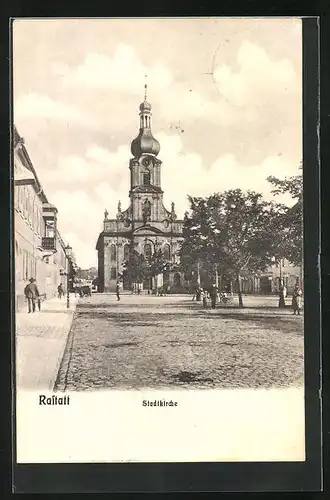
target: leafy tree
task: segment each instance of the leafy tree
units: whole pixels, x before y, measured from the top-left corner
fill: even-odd
[[[123,263],[123,278],[128,280],[129,284],[138,283],[142,283],[148,275],[148,265],[146,260],[143,254],[138,253],[136,250],[132,250],[129,255],[129,259]]]
[[[271,176],[266,179],[274,186],[272,193],[276,196],[282,194],[289,194],[295,201],[293,206],[289,207],[283,204],[278,204],[278,211],[281,213],[279,238],[277,254],[279,258],[286,258],[293,264],[300,266],[302,263],[302,248],[303,226],[303,188],[302,165],[300,166],[301,173],[294,176],[286,177],[283,179]]]
[[[207,208],[203,202],[203,198],[196,198],[188,197],[191,205],[191,213],[186,212],[184,217],[183,232],[184,239],[181,245],[180,252],[180,266],[186,278],[194,284],[200,283],[202,277],[210,278],[214,275],[215,263],[214,257],[212,254],[211,247],[208,247],[208,228],[200,222],[207,219]]]
[[[165,265],[167,262],[164,257],[161,249],[159,249],[154,252],[148,261],[148,266],[149,272],[151,277],[155,277],[159,274],[163,273]]]
[[[139,253],[135,250],[131,251],[131,252],[128,260],[124,262],[123,269],[123,277],[129,281],[129,283],[142,283],[146,279],[153,278],[167,270],[169,270],[170,263],[165,259],[161,250],[157,250],[153,253],[149,259],[146,259],[144,255]]]
[[[189,197],[192,212],[186,216],[184,223],[185,249],[191,249],[191,257],[200,258],[233,276],[236,280],[239,299],[239,306],[243,308],[243,301],[241,289],[241,278],[246,273],[254,273],[265,270],[272,262],[274,250],[274,231],[278,220],[278,216],[276,204],[267,202],[263,199],[261,194],[251,191],[243,192],[239,189],[235,189],[213,195],[206,198],[196,197]]]

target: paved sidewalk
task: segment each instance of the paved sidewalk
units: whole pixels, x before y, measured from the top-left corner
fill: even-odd
[[[52,390],[55,383],[67,340],[68,334],[70,330],[74,313],[78,299],[71,295],[70,298],[70,308],[66,309],[66,298],[61,299],[55,298],[42,302],[42,310],[34,313],[20,312],[16,313],[16,377],[17,389]]]

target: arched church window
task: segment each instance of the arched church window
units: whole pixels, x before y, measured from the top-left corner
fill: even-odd
[[[165,260],[170,260],[170,246],[167,244],[165,244],[163,248],[163,256]]]
[[[112,261],[116,260],[116,247],[113,243],[110,247],[110,258]]]
[[[148,127],[148,122],[147,121],[148,117],[146,115],[145,118],[145,126]]]
[[[129,251],[130,249],[129,244],[125,244],[124,247],[124,261],[127,262],[125,261],[129,260]]]
[[[150,259],[152,255],[152,245],[149,243],[145,243],[144,248],[144,255],[146,259]]]
[[[115,280],[117,278],[117,274],[116,269],[115,267],[111,267],[110,272],[110,278],[111,280]]]
[[[150,185],[151,181],[151,174],[149,170],[148,170],[143,173],[143,184],[146,185]]]

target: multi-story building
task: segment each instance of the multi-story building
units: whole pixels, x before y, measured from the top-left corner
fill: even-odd
[[[57,208],[48,201],[22,139],[14,126],[13,139],[14,191],[14,222],[15,242],[14,246],[15,262],[15,284],[16,310],[20,310],[24,302],[24,289],[30,278],[36,279],[40,293],[49,298],[56,296],[57,286],[61,283],[66,291],[70,255],[57,229]]]
[[[243,277],[241,283],[243,293],[260,293],[269,294],[278,293],[282,282],[286,288],[288,293],[292,293],[293,289],[298,281],[302,287],[303,281],[301,267],[293,265],[286,259],[282,259],[277,263],[272,266],[265,272],[255,276],[251,276]]]
[[[119,202],[116,218],[110,220],[106,210],[103,223],[103,230],[99,236],[96,247],[98,254],[98,270],[99,290],[107,292],[115,289],[117,281],[123,270],[123,265],[126,260],[132,247],[140,254],[144,254],[147,259],[157,250],[161,250],[165,259],[173,264],[177,262],[182,235],[183,221],[177,219],[173,202],[169,212],[163,204],[163,192],[161,184],[161,177],[162,163],[158,156],[160,149],[160,143],[152,136],[151,125],[151,105],[147,102],[146,95],[144,101],[140,106],[140,127],[138,136],[131,142],[131,149],[132,157],[129,162],[130,176],[129,207],[123,211]],[[162,279],[162,284],[179,290],[185,280],[179,270],[175,270],[172,264],[171,271],[163,272]],[[143,289],[149,289],[156,285],[149,279],[143,283]],[[124,280],[123,287],[127,288],[131,285]]]

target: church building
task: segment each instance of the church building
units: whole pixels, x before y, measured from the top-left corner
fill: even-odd
[[[117,280],[121,280],[124,262],[128,260],[132,248],[149,259],[155,251],[161,250],[165,259],[171,263],[170,270],[166,271],[156,280],[147,279],[142,285],[142,289],[146,290],[159,286],[169,287],[178,291],[185,285],[184,279],[178,268],[180,243],[183,239],[182,235],[183,221],[177,219],[173,202],[170,211],[165,208],[163,201],[163,192],[161,182],[162,161],[158,157],[160,150],[160,143],[153,137],[151,128],[152,122],[151,106],[147,101],[147,86],[145,86],[145,100],[140,106],[140,127],[138,136],[131,142],[131,150],[132,156],[129,161],[130,177],[129,204],[128,209],[122,210],[120,201],[118,205],[118,211],[114,219],[108,218],[108,211],[104,213],[103,229],[97,240],[99,292],[115,291]],[[123,289],[129,289],[131,284],[123,280]]]

